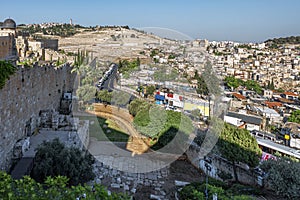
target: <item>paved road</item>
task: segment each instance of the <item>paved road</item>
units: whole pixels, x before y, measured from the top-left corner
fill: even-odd
[[[114,64],[113,69],[111,73],[103,83],[103,84],[100,89],[103,90],[109,90],[107,91],[111,92],[115,90],[122,91],[127,93],[130,94],[130,98],[128,100],[127,104],[128,104],[133,100],[138,97],[137,95],[132,92],[129,91],[124,88],[125,89],[114,87],[115,82],[116,82],[118,67],[118,65]],[[126,105],[122,106],[120,107],[126,107]]]
[[[104,82],[101,88],[101,89],[105,89],[109,91],[112,91],[114,88],[114,82],[116,78],[118,67],[119,66],[115,65],[114,64],[113,69],[111,73]]]

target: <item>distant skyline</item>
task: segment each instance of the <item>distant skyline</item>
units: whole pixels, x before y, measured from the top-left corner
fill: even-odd
[[[26,1],[18,0],[14,1],[5,1],[1,2],[1,7],[0,22],[9,17],[15,20],[17,24],[23,24],[49,22],[69,23],[71,18],[75,24],[87,26],[104,25],[127,25],[132,28],[153,27],[158,27],[175,30],[196,39],[204,39],[220,41],[228,40],[242,42],[262,42],[268,39],[276,37],[283,37],[295,35],[300,35],[300,26],[298,13],[300,9],[300,0],[191,0],[147,0],[90,0],[82,1],[58,0],[44,1],[30,0]]]

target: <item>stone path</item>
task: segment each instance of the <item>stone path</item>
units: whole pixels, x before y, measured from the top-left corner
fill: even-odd
[[[164,179],[168,176],[168,166],[162,169],[157,171],[146,173],[132,173],[120,171],[115,169],[111,166],[104,165],[101,161],[97,161],[94,168],[94,172],[96,176],[95,183],[102,184],[107,186],[109,191],[125,193],[129,195],[135,195],[139,187],[148,187],[153,189],[153,195],[157,196],[161,200],[167,199],[165,197],[166,193],[162,188],[165,183]],[[114,160],[107,157],[108,160]]]
[[[139,155],[125,149],[119,148],[120,144],[115,144],[111,142],[106,142],[98,141],[95,139],[91,138],[89,147],[88,148],[89,152],[98,160],[104,164],[115,168],[121,171],[129,172],[134,173],[141,173],[153,171],[158,170],[168,165],[177,159],[179,156],[175,155],[161,154],[155,152],[147,153]]]

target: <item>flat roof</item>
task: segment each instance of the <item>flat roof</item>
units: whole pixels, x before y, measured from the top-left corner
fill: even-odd
[[[256,107],[260,112],[265,113],[268,115],[272,115],[279,116],[281,115],[277,113],[279,112],[277,112],[273,109],[266,107],[264,108]]]
[[[227,116],[236,118],[240,119],[244,122],[252,124],[260,125],[262,123],[262,119],[261,117],[247,114],[233,112],[229,112],[225,115]]]
[[[260,138],[256,138],[259,145],[261,145],[277,151],[283,153],[297,158],[300,159],[300,150],[294,149],[287,146],[286,146],[273,142],[272,141]]]

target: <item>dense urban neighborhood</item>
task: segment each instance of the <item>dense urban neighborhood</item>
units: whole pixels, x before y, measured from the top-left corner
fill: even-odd
[[[94,26],[86,27],[72,22],[66,23],[17,24],[13,19],[9,18],[0,23],[0,159],[0,199],[201,199],[300,199],[300,181],[300,36],[267,39],[263,43],[245,43],[230,41],[210,41],[206,39],[182,40],[161,37],[147,31],[124,26]]]

